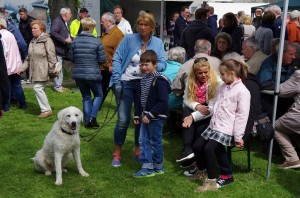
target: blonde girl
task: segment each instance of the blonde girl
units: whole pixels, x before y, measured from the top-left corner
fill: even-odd
[[[217,94],[221,81],[217,75],[213,68],[205,57],[201,57],[196,59],[195,60],[188,77],[187,84],[184,95],[183,122],[182,124],[183,128],[183,141],[184,147],[180,156],[177,160],[177,162],[181,162],[191,158],[194,156],[192,149],[192,145],[199,133],[203,132],[209,123],[209,118],[213,112],[213,108],[214,100]],[[201,130],[198,128],[201,127]],[[194,131],[197,130],[197,133]]]

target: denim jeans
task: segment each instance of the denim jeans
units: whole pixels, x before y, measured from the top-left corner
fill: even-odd
[[[157,119],[159,120],[152,120],[148,123],[150,124],[141,123],[140,137],[139,138],[141,155],[140,153],[140,161],[143,165],[142,164],[142,168],[153,169],[159,169],[163,168],[163,153],[162,136],[163,122],[165,122],[161,119]]]
[[[121,98],[116,98],[118,102],[119,99],[120,103],[118,110],[118,119],[117,124],[114,130],[114,143],[117,145],[123,145],[127,134],[127,130],[130,123],[131,117],[131,113],[132,103],[134,103],[134,109],[135,115],[139,115],[141,111],[140,102],[140,96],[139,92],[140,86],[140,80],[133,80],[131,81],[124,81],[122,82],[123,86],[122,94]],[[140,125],[135,125],[135,146],[139,146],[139,137]],[[117,93],[116,97],[118,96],[118,94]]]
[[[17,101],[18,101],[20,109],[21,108],[26,108],[27,106],[25,96],[22,87],[21,83],[21,79],[20,75],[16,74],[13,74],[8,76],[9,78],[9,99],[4,105],[4,111],[9,111],[10,107],[10,102],[12,94]]]
[[[83,106],[84,120],[86,125],[88,124],[91,118],[96,118],[102,101],[103,97],[102,89],[100,81],[84,80],[76,80],[76,82],[80,90],[83,100]],[[92,99],[91,94],[91,90],[94,96],[94,99]]]
[[[61,71],[59,74],[59,76],[54,78],[53,81],[54,85],[54,89],[55,91],[60,90],[62,89],[63,75],[63,67]],[[61,56],[57,56],[57,61],[61,63],[62,65],[63,60]]]

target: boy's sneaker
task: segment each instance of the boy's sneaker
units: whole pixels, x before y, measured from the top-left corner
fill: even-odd
[[[157,169],[155,168],[154,170],[156,175],[164,174],[165,173],[164,168]]]
[[[188,160],[187,160],[181,163],[180,167],[183,168],[187,168],[193,166],[195,163],[195,158],[193,158]]]
[[[151,177],[155,176],[155,171],[153,169],[149,169],[143,168],[141,170],[136,173],[133,174],[133,177],[139,178],[146,177]]]
[[[113,154],[112,166],[117,167],[121,166],[121,156],[117,154]]]
[[[187,150],[184,150],[180,156],[176,161],[177,162],[182,162],[186,160],[192,159],[195,155],[194,155],[193,151],[189,150],[191,151]]]
[[[194,175],[198,170],[198,167],[194,167],[194,168],[187,171],[184,171],[184,175],[188,177],[190,177]]]
[[[217,187],[220,188],[225,186],[229,184],[234,182],[234,180],[232,176],[223,176],[221,175],[217,180]]]

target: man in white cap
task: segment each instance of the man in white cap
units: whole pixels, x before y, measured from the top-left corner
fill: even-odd
[[[123,8],[122,10],[121,6],[117,5],[113,8],[114,19],[115,17],[117,27],[123,32],[124,36],[127,34],[131,34],[133,33],[132,30],[130,23],[124,18],[123,17]]]

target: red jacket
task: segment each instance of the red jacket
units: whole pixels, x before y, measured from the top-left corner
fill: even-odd
[[[289,21],[288,25],[287,23],[288,40],[291,42],[296,42],[300,44],[300,27],[298,27],[296,23],[293,21]]]

